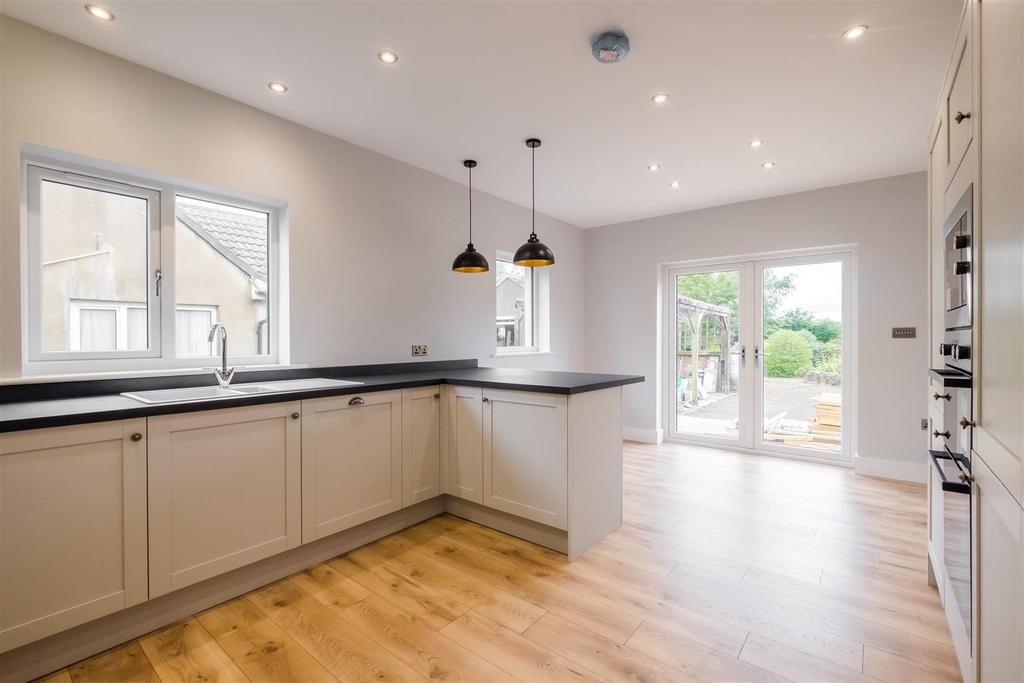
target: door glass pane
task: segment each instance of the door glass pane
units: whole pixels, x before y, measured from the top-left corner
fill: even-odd
[[[269,270],[269,217],[267,213],[187,197],[177,196],[176,201],[175,260],[175,289],[178,323],[176,354],[180,357],[211,355],[211,346],[205,341],[209,326],[199,335],[195,328],[213,320],[211,315],[182,316],[181,306],[217,311],[218,321],[226,327],[230,340],[229,349],[230,355],[266,355],[270,353]],[[183,334],[180,326],[184,318],[189,331]]]
[[[148,203],[145,199],[89,188],[45,180],[40,183],[41,305],[41,326],[42,348],[44,352],[74,351],[72,339],[78,333],[78,351],[111,351],[117,349],[116,311],[81,310],[77,330],[72,319],[72,300],[100,300],[114,304],[121,302],[143,302],[144,330],[148,330],[148,314],[144,305],[148,298]],[[146,349],[150,346],[145,334],[134,349]]]
[[[676,429],[678,433],[738,439],[740,405],[738,393],[741,373],[739,304],[740,300],[740,271],[732,270],[703,273],[682,274],[675,276],[675,385]]]
[[[840,452],[842,448],[842,341],[843,337],[842,302],[842,262],[834,262],[763,268],[763,337],[762,341],[763,397],[763,439],[765,443],[801,448]]]

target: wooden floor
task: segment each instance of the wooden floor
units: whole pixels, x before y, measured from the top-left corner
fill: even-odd
[[[677,445],[625,443],[625,523],[623,528],[570,566],[561,555],[451,516],[439,517],[72,666],[47,679],[59,681],[292,681],[460,679],[474,681],[680,680],[725,681],[959,681],[950,638],[937,594],[926,582],[924,487],[856,476],[847,469]]]

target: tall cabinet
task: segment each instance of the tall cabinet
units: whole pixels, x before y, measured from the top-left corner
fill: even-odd
[[[967,641],[952,618],[953,636],[965,681],[1024,681],[1024,417],[1024,3],[1019,0],[967,0],[930,137],[929,190],[933,355],[942,336],[942,228],[945,217],[968,186],[974,185],[974,237],[975,249],[973,349],[973,429],[971,515],[973,637]],[[930,555],[934,566],[941,543],[942,506],[934,504],[941,491],[929,486]],[[943,580],[939,567],[935,567],[940,589]]]

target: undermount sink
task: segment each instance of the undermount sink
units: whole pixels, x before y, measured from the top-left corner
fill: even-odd
[[[361,382],[322,378],[301,379],[239,384],[225,388],[208,386],[134,392],[125,392],[120,395],[148,404],[184,403],[189,402],[235,398],[248,395],[283,393],[359,385],[364,384]]]

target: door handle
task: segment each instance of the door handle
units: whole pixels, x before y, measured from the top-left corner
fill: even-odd
[[[948,431],[943,431],[941,432],[936,430],[932,432],[933,437],[941,437],[945,439],[949,439],[952,434]]]
[[[758,346],[754,346],[754,358],[755,368],[760,367],[762,354]]]
[[[745,346],[741,346],[740,353],[740,366],[745,368],[746,364],[746,350]]]
[[[937,401],[938,400],[943,400],[950,401],[952,397],[948,392],[944,394],[934,393],[932,398]]]
[[[486,397],[483,397],[482,400],[483,403],[489,403],[490,401],[490,399]]]
[[[348,404],[352,406],[363,405],[365,404],[365,400],[361,397],[358,396],[351,399]]]
[[[960,124],[963,120],[971,118],[971,113],[969,112],[966,113],[958,111],[954,118],[957,124]]]

